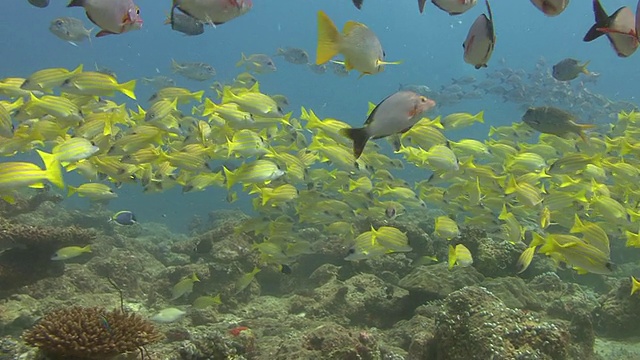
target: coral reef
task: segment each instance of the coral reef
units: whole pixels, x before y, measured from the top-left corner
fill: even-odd
[[[574,338],[571,331],[574,327],[563,321],[542,321],[532,314],[527,314],[519,310],[509,308],[498,298],[484,288],[472,286],[453,292],[445,299],[440,312],[436,316],[436,329],[433,339],[427,343],[427,349],[419,349],[418,355],[436,359],[479,359],[547,359],[551,360],[574,359],[588,359],[593,356],[592,352],[594,339],[590,338],[591,343],[581,343],[589,337]],[[410,354],[410,358],[421,358],[415,356]]]
[[[149,322],[138,315],[117,310],[110,311],[100,307],[71,307],[55,310],[47,314],[29,330],[23,334],[24,341],[28,344],[39,348],[41,352],[53,359],[108,359],[123,353],[137,351],[144,351],[143,347],[160,340],[162,336]]]
[[[61,247],[75,245],[85,245],[92,242],[96,236],[96,232],[92,230],[79,228],[74,226],[66,227],[32,226],[33,225],[16,224],[5,221],[0,221],[0,244],[12,244],[0,254],[0,281],[3,285],[0,291],[0,295],[21,286],[33,283],[44,278],[61,275],[64,269],[64,264],[51,261],[51,255]]]
[[[610,338],[616,338],[620,339],[640,336],[640,328],[638,325],[640,322],[640,314],[637,309],[640,309],[640,295],[629,296],[631,287],[629,279],[620,279],[612,290],[607,294],[601,297],[599,301],[599,306],[593,311],[594,323],[597,332],[601,335]]]

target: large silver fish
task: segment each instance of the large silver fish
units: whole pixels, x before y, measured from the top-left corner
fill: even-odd
[[[588,42],[595,40],[602,35],[606,35],[615,51],[619,57],[627,57],[633,54],[638,48],[639,42],[637,30],[640,26],[640,20],[638,8],[640,8],[640,0],[638,3],[635,18],[631,9],[625,6],[620,8],[610,16],[606,13],[599,0],[593,0],[593,6],[595,17],[595,23],[584,36],[583,41]]]
[[[458,15],[463,13],[475,6],[477,1],[475,0],[432,0],[432,2],[435,6],[451,15]]]
[[[568,5],[569,0],[530,0],[534,5],[546,15],[551,17],[556,16],[563,12]]]
[[[29,3],[34,6],[41,8],[47,7],[49,4],[49,0],[28,0]]]
[[[173,24],[173,20],[175,9],[177,8],[186,14],[205,23],[216,25],[221,25],[246,13],[252,8],[252,0],[173,0],[171,15]]]
[[[140,15],[140,8],[131,0],[71,0],[67,7],[84,7],[87,17],[95,24],[101,28],[102,30],[96,34],[96,38],[112,34],[119,34],[134,30],[140,29],[143,25],[143,21]]]
[[[341,131],[343,135],[353,140],[353,148],[356,159],[360,156],[368,140],[372,138],[377,139],[408,131],[412,127],[421,119],[423,113],[435,107],[436,103],[432,100],[411,91],[398,91],[381,101],[370,113],[362,128],[348,128]]]
[[[364,0],[352,0],[352,1],[354,5],[357,9],[361,9],[363,4]],[[418,0],[419,9],[420,13],[423,13],[426,2],[426,0]]]
[[[488,11],[488,17],[484,14],[479,15],[473,23],[463,44],[464,52],[464,61],[469,64],[473,65],[477,69],[482,67],[486,67],[491,56],[495,45],[496,39],[494,28],[492,13],[488,0],[485,0]]]

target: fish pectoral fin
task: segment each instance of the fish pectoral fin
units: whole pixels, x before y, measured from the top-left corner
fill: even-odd
[[[349,61],[345,59],[345,61],[343,63],[344,66],[347,71],[351,71],[354,67],[353,66]]]
[[[394,61],[388,62],[390,61],[377,60],[377,66],[382,65],[397,65],[402,64],[403,61],[402,60]]]
[[[108,31],[103,29],[104,30],[102,30],[96,34],[96,36],[97,38],[109,35],[116,34],[116,33]]]
[[[615,34],[628,35],[637,38],[637,32],[633,29],[632,29],[627,32],[622,31],[604,27],[598,27],[600,28],[596,28],[596,30],[602,33],[607,34]]]

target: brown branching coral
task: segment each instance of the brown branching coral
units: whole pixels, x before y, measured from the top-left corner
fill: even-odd
[[[35,325],[23,334],[23,339],[27,344],[37,347],[46,355],[52,359],[108,359],[127,352],[141,351],[144,346],[154,343],[160,340],[162,336],[151,323],[136,314],[123,312],[119,310],[110,311],[100,307],[72,307],[55,310],[47,314]]]

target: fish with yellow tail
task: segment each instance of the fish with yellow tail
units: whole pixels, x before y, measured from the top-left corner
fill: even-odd
[[[368,140],[372,138],[377,139],[400,133],[404,133],[413,127],[422,117],[423,113],[435,107],[436,103],[432,100],[411,91],[398,91],[381,101],[370,113],[362,128],[348,128],[340,130],[341,134],[353,140],[353,149],[356,159],[360,157]]]
[[[449,271],[456,265],[463,267],[467,267],[473,265],[473,259],[471,254],[468,248],[461,244],[459,244],[454,247],[451,245],[449,246],[448,257],[448,265]]]
[[[66,7],[83,7],[89,20],[102,29],[95,36],[100,37],[112,34],[121,34],[133,30],[137,30],[141,28],[143,23],[139,7],[131,0],[72,0]]]
[[[388,62],[384,61],[384,51],[378,38],[373,31],[363,24],[355,21],[348,21],[343,28],[343,33],[339,32],[336,26],[326,13],[318,11],[318,40],[316,60],[316,65],[324,64],[340,53],[345,57],[344,64],[347,71],[354,69],[358,71],[363,75],[367,75],[376,74],[384,70],[384,65],[397,64],[401,62]]]
[[[77,246],[71,246],[62,248],[58,250],[52,255],[51,260],[58,261],[66,260],[77,257],[85,253],[91,253],[91,245],[87,245],[83,247]]]
[[[193,288],[195,282],[199,282],[200,280],[195,272],[191,276],[183,279],[174,285],[172,289],[172,296],[171,300],[175,300],[183,296],[192,292]]]
[[[43,180],[46,180],[60,188],[64,188],[64,182],[62,176],[61,167],[59,162],[54,155],[47,153],[43,151],[37,150],[45,165],[45,170],[42,170],[38,165],[26,162],[6,162],[0,163],[0,196],[6,201],[10,203],[14,203],[13,191],[21,189],[25,187],[38,188],[44,188]]]
[[[492,12],[488,0],[485,0],[489,16],[483,14],[479,15],[473,23],[463,44],[464,54],[464,61],[469,64],[473,65],[477,69],[484,67],[486,67],[494,49],[496,38],[493,21]]]
[[[640,290],[640,281],[637,281],[639,280],[632,276],[631,275],[632,285],[631,290],[631,294],[629,295],[632,295],[639,290]]]

